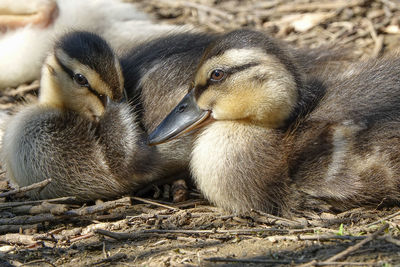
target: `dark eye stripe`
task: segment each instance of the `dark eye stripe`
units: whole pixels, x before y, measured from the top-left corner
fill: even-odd
[[[260,65],[260,63],[258,62],[251,62],[253,63],[249,63],[237,66],[232,67],[223,71],[225,71],[225,75],[230,75],[244,70],[255,66]],[[207,80],[206,84],[202,85],[198,85],[195,87],[195,91],[194,93],[196,100],[211,84],[215,83],[212,80],[208,79]]]
[[[227,70],[226,69],[226,73],[231,74],[242,71],[249,68],[259,65],[261,64],[258,62],[253,62],[251,63],[250,63],[242,65],[237,66],[230,68]]]
[[[105,95],[101,95],[90,86],[90,83],[88,87],[87,85],[86,88],[98,98],[103,105],[104,107],[106,102],[106,97]],[[71,69],[66,66],[56,57],[55,57],[58,63],[62,68],[70,77],[72,80],[75,74]]]
[[[197,85],[195,88],[194,95],[195,99],[198,99],[201,94],[208,88],[211,83],[209,79],[208,79],[206,84],[202,85]]]
[[[103,105],[104,106],[106,106],[107,97],[106,95],[102,95],[100,94],[96,91],[90,86],[88,87],[87,87],[89,91],[95,95],[100,101]]]

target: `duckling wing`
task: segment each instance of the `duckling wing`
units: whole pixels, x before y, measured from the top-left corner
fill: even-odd
[[[292,174],[299,190],[305,193],[310,202],[322,200],[338,210],[342,210],[365,205],[377,205],[389,203],[399,203],[400,199],[399,195],[400,181],[399,177],[400,165],[400,159],[398,155],[400,141],[400,59],[381,59],[351,64],[341,73],[328,77],[326,94],[307,118],[296,128],[290,165]]]
[[[400,59],[390,59],[369,60],[365,62],[353,63],[346,67],[341,72],[323,76],[327,89],[325,96],[318,106],[313,115],[315,119],[330,121],[342,121],[349,120],[367,124],[381,123],[388,121],[397,121],[400,117]]]

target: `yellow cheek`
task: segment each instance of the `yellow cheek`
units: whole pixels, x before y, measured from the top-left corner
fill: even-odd
[[[64,101],[66,106],[70,109],[82,114],[90,118],[94,116],[100,117],[106,111],[103,105],[98,98],[94,95],[87,91],[77,91],[82,89],[80,88],[75,90],[75,93],[65,97]]]
[[[220,98],[220,92],[219,94],[217,90],[213,90],[209,89],[205,91],[204,91],[197,100],[196,102],[200,109],[207,110],[212,110],[216,102],[216,100]]]
[[[248,84],[231,82],[214,88],[209,88],[201,95],[197,101],[198,106],[202,109],[207,110],[212,110],[214,118],[218,120],[230,120],[247,119],[253,116],[254,109],[258,107],[263,97],[259,96],[259,92]]]
[[[231,94],[223,98],[216,102],[214,106],[213,113],[215,119],[224,120],[230,120],[243,119],[248,116],[248,105],[249,100],[237,94]]]

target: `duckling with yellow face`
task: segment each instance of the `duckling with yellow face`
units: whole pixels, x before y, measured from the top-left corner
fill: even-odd
[[[154,149],[149,149],[145,144],[145,134],[137,124],[135,115],[128,103],[120,103],[124,96],[124,81],[118,58],[104,40],[97,35],[87,32],[73,32],[63,36],[56,44],[43,66],[39,99],[38,103],[24,108],[10,119],[6,127],[2,142],[2,165],[11,181],[19,186],[25,186],[51,177],[52,182],[39,192],[31,193],[34,198],[50,198],[64,196],[75,196],[82,201],[116,197],[129,192],[140,184],[145,183],[157,177],[157,156],[153,155]]]
[[[106,42],[97,35],[87,32],[77,32],[66,35],[57,42],[54,48],[54,52],[48,56],[42,70],[41,86],[39,98],[39,104],[43,106],[49,106],[63,110],[71,110],[82,114],[91,119],[96,120],[104,113],[107,105],[107,101],[122,99],[124,92],[124,81],[121,68],[118,59]]]
[[[213,43],[205,52],[196,72],[192,89],[149,137],[149,144],[163,143],[198,128],[190,163],[192,174],[199,188],[211,202],[229,211],[243,213],[254,209],[286,215],[306,209],[323,210],[329,208],[340,210],[360,206],[399,202],[400,197],[400,160],[397,153],[400,136],[398,129],[400,114],[400,59],[372,61],[350,64],[337,73],[315,69],[314,74],[306,73],[293,55],[276,41],[259,32],[247,30],[240,30],[226,34]]]

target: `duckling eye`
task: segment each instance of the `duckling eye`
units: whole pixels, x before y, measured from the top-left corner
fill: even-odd
[[[89,86],[88,79],[87,81],[86,77],[81,74],[77,73],[78,74],[74,74],[73,78],[76,83],[81,86]]]
[[[210,76],[210,80],[213,81],[219,81],[223,79],[225,75],[225,72],[223,70],[219,69],[216,69],[212,71]]]

